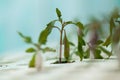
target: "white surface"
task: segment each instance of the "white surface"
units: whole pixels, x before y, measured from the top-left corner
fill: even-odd
[[[0,68],[0,80],[120,80],[120,71],[118,69],[118,64],[116,60],[117,59],[103,60],[83,60],[82,62],[76,61],[75,63],[63,64],[50,64],[54,61],[48,61],[44,62],[44,68],[41,72],[37,72],[37,70],[33,68],[29,68],[28,69],[27,64],[29,60],[28,58],[27,60],[27,56],[22,59],[20,59],[14,62],[5,63],[1,63],[2,61],[0,63],[3,66],[1,67]]]

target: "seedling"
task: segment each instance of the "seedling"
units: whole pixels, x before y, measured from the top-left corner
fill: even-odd
[[[89,25],[86,26],[86,30],[88,27],[88,31],[91,31],[93,33],[90,35],[90,39],[88,43],[87,42],[88,46],[88,49],[83,53],[85,54],[84,58],[100,59],[101,59],[105,58],[101,55],[101,52],[104,52],[107,56],[108,54],[108,58],[113,54],[105,48],[103,47],[104,41],[99,38],[101,37],[98,37],[102,34],[100,34],[101,28],[101,23],[102,25],[101,21],[97,20],[98,19],[93,18],[89,24]]]
[[[120,21],[118,19],[120,18],[119,9],[120,8],[115,8],[112,13],[109,21],[109,26],[110,24],[109,31],[109,35],[105,42],[104,41],[103,46],[107,46],[106,47],[110,45],[112,45],[111,52],[113,52],[113,48],[116,46],[117,46],[117,45],[119,41],[119,37],[120,39],[119,35],[120,29],[119,30],[120,23]],[[118,22],[119,26],[116,26],[116,22],[117,24]],[[117,47],[116,47],[116,48],[117,48]]]
[[[77,38],[78,36],[78,42],[77,46],[73,52],[77,55],[79,56],[81,61],[84,59],[82,58],[89,58],[91,56],[90,52],[92,52],[94,58],[97,59],[101,59],[103,58],[101,54],[101,52],[103,52],[108,55],[108,59],[112,54],[112,51],[108,51],[104,46],[106,46],[106,47],[112,43],[112,38],[113,30],[115,26],[114,20],[115,21],[117,17],[118,19],[118,15],[116,15],[117,13],[115,12],[114,16],[113,14],[110,20],[110,33],[109,37],[105,40],[105,43],[103,40],[99,39],[99,36],[98,31],[100,30],[99,28],[101,27],[101,23],[99,21],[95,20],[94,21],[90,23],[91,29],[88,29],[88,31],[92,30],[93,34],[91,37],[90,41],[87,43],[84,41],[84,37],[86,33],[85,32],[84,30],[88,28],[86,27],[84,27],[82,23],[78,21],[77,22],[71,21],[63,21],[61,12],[57,7],[56,9],[57,19],[53,20],[48,23],[46,28],[41,32],[39,37],[38,39],[38,43],[34,43],[31,38],[31,37],[23,35],[22,33],[18,32],[21,37],[23,38],[26,43],[31,44],[35,47],[33,49],[33,47],[26,50],[26,52],[30,53],[34,52],[35,53],[32,58],[32,59],[29,64],[29,67],[35,67],[35,58],[36,54],[40,51],[44,52],[49,51],[55,52],[55,50],[51,48],[48,47],[44,48],[41,46],[44,45],[47,43],[47,39],[48,37],[51,33],[54,28],[59,30],[58,31],[60,32],[59,49],[59,60],[54,63],[67,63],[71,62],[70,57],[71,57],[70,50],[70,45],[75,45],[68,39],[66,31],[67,28],[65,27],[71,24],[75,26],[72,27],[77,27],[78,31]],[[85,49],[83,47],[83,46],[87,45],[86,44],[89,46],[87,50],[86,48],[86,52]],[[61,26],[58,26],[54,23],[60,23]],[[63,50],[64,49],[64,58],[62,58],[63,53],[62,52]],[[62,49],[62,46],[64,46],[64,48]]]
[[[111,34],[113,33],[113,35],[111,35],[111,36],[112,40],[111,39],[113,52],[116,54],[119,64],[119,68],[120,66],[120,44],[119,46],[120,38],[120,19],[119,21],[120,17],[119,10],[115,10],[114,12],[114,16],[110,19],[114,20],[112,22],[112,24],[114,24],[113,28],[112,26],[113,32],[111,31]],[[118,25],[117,25],[114,23],[118,23]]]
[[[110,26],[109,29],[109,33],[110,31],[108,38],[107,37],[105,41],[101,39],[99,39],[99,35],[102,35],[97,33],[101,30],[100,29],[101,25],[103,24],[105,20],[101,21],[95,20],[92,22],[92,27],[95,27],[93,28],[92,29],[94,34],[93,34],[91,39],[88,43],[89,48],[86,50],[87,57],[86,55],[87,59],[90,55],[90,51],[91,51],[95,59],[100,59],[104,58],[101,54],[101,52],[104,52],[108,57],[109,58],[112,54],[113,50],[112,52],[112,47],[111,50],[109,50],[105,49],[109,46],[111,46],[112,42],[112,38],[115,27],[115,22],[119,16],[118,13],[119,13],[117,9],[115,9],[112,14],[109,21]]]
[[[104,22],[104,20],[100,22],[99,21],[94,19],[91,23],[89,23],[88,27],[90,27],[91,25],[92,29],[89,28],[87,31],[93,30],[92,31],[93,33],[89,42],[87,43],[89,47],[84,53],[84,58],[88,58],[92,55],[90,54],[92,51],[93,58],[97,59],[101,59],[104,58],[101,54],[101,52],[104,52],[107,56],[108,54],[108,58],[112,55],[113,51],[113,49],[114,47],[115,50],[115,48],[119,50],[118,48],[119,48],[118,46],[120,38],[119,33],[120,33],[120,29],[117,25],[116,27],[116,23],[118,23],[120,27],[120,21],[117,19],[120,19],[119,9],[117,7],[112,13],[110,18],[108,22],[109,22],[110,27],[109,28],[109,35],[106,39],[105,41],[99,38],[99,35],[102,35],[97,33],[99,32],[102,22],[103,24]],[[112,48],[110,49],[112,50],[109,50],[105,49],[109,46],[110,46],[112,45],[113,48]],[[119,58],[120,60],[120,56],[119,54]],[[87,27],[84,28],[87,29]],[[119,52],[118,50],[117,52]]]
[[[45,38],[48,38],[46,37],[42,37],[44,36],[43,32],[46,30],[43,30],[42,34],[41,32],[39,38],[38,43],[35,43],[33,42],[31,37],[23,35],[21,32],[18,32],[18,33],[22,38],[24,41],[25,42],[28,44],[30,44],[34,46],[34,47],[29,48],[25,51],[28,53],[34,53],[32,58],[29,63],[29,67],[40,67],[43,65],[38,63],[43,63],[41,62],[42,60],[42,58],[43,57],[39,56],[41,53],[40,52],[40,51],[44,53],[44,52],[49,51],[55,52],[55,50],[51,48],[48,47],[42,48],[42,44],[43,46],[46,42]],[[41,61],[36,61],[36,60],[36,54],[38,59],[37,60],[41,60]],[[37,62],[38,65],[35,65],[36,62]],[[44,38],[44,42],[43,40]],[[39,54],[39,53],[40,53],[40,54]]]
[[[104,46],[109,46],[112,42],[112,37],[114,29],[116,28],[115,21],[118,21],[116,20],[120,17],[118,8],[114,9],[114,10],[111,15],[109,22],[110,26],[109,31],[109,36],[108,37],[103,45]]]
[[[61,11],[57,8],[56,7],[56,12],[58,19],[54,20],[47,24],[47,28],[44,30],[46,31],[41,33],[44,34],[44,37],[47,37],[51,32],[53,28],[59,29],[58,30],[60,33],[60,39],[59,46],[60,44],[59,53],[59,61],[55,62],[58,63],[65,63],[63,62],[67,63],[65,62],[70,62],[70,46],[71,42],[68,40],[66,32],[65,27],[70,24],[75,24],[73,25],[77,26],[78,29],[82,31],[80,32],[82,33],[83,28],[84,30],[83,24],[80,22],[66,21],[62,21],[64,20],[60,17],[62,16]],[[78,52],[76,53],[80,56],[81,60],[83,56],[81,55],[83,54],[82,51],[82,45],[84,45],[85,44],[81,34],[80,34],[79,32],[78,37]],[[62,56],[63,52],[62,54],[62,45],[64,45],[64,55],[65,61],[63,61]],[[58,22],[61,24],[61,27],[56,26],[55,23]],[[41,38],[40,40],[45,41],[43,37],[41,35],[42,40]]]

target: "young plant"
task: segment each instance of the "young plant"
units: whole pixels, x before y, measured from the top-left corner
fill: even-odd
[[[115,12],[117,13],[117,17],[115,18],[114,23],[118,23],[118,25],[115,25],[113,32],[113,35],[111,36],[112,38],[112,49],[113,51],[116,55],[118,60],[119,66],[120,68],[120,44],[119,46],[120,38],[120,16],[119,11]]]
[[[112,45],[113,51],[116,55],[119,63],[119,68],[120,66],[120,44],[119,46],[120,38],[120,37],[119,33],[120,35],[120,21],[116,21],[119,23],[119,25],[115,30],[113,34],[112,41]]]
[[[23,35],[21,32],[18,32],[18,33],[24,41],[25,42],[28,44],[30,44],[34,46],[35,47],[31,47],[26,50],[27,53],[34,53],[32,58],[29,63],[29,67],[38,67],[38,70],[40,66],[41,68],[42,64],[42,59],[40,51],[44,52],[43,53],[47,51],[50,51],[55,52],[55,50],[51,48],[48,47],[42,48],[42,44],[43,45],[48,41],[46,39],[48,38],[43,36],[45,35],[42,33],[40,33],[40,37],[39,38],[38,43],[35,43],[33,42],[31,37]],[[42,31],[45,32],[45,30]],[[44,42],[43,40],[44,38]],[[38,60],[39,60],[39,61],[38,62]],[[41,61],[40,62],[40,60],[41,60]],[[40,63],[41,63],[41,64],[40,65]]]
[[[101,39],[100,38],[101,33],[100,35],[101,29],[101,23],[102,25],[101,21],[100,21],[96,19],[94,17],[92,21],[91,19],[91,24],[90,22],[88,26],[85,27],[88,27],[88,31],[91,31],[93,33],[90,35],[90,39],[88,43],[86,44],[88,44],[88,48],[85,52],[85,54],[84,58],[89,58],[89,57],[93,59],[93,58],[96,59],[101,59],[105,58],[101,55],[101,51],[102,52],[108,56],[108,58],[113,54],[105,48],[103,47],[104,41]]]
[[[98,33],[100,29],[101,24],[105,21],[102,21],[102,23],[98,21],[97,20],[92,22],[92,24],[95,24],[91,26],[94,27],[95,26],[98,28],[96,29],[97,28],[93,28],[93,31],[94,33],[89,43],[88,42],[89,47],[86,51],[87,55],[87,57],[91,56],[89,55],[90,53],[90,49],[94,56],[94,58],[98,59],[101,58],[105,58],[103,57],[102,57],[101,52],[104,52],[107,56],[108,54],[108,58],[111,56],[113,51],[112,52],[112,47],[110,51],[106,49],[109,45],[110,47],[112,43],[113,45],[117,43],[118,43],[119,39],[119,35],[115,35],[118,33],[119,33],[119,28],[117,28],[116,23],[117,21],[119,24],[118,18],[120,18],[119,10],[117,7],[112,13],[110,18],[108,22],[109,22],[110,27],[109,28],[109,32],[110,32],[108,37],[107,37],[105,41],[104,41],[100,39],[98,39],[98,38],[100,34],[98,34]],[[96,23],[100,25],[94,25],[97,24]]]
[[[110,26],[109,31],[109,35],[105,42],[104,42],[103,46],[107,46],[106,47],[110,45],[112,42],[112,38],[114,30],[116,27],[115,23],[120,16],[119,13],[119,9],[117,8],[115,8],[112,13],[109,21],[108,21]]]
[[[111,46],[111,56],[113,52],[113,49],[116,49],[113,47],[115,47],[117,43],[118,45],[119,39],[119,34],[118,36],[119,32],[119,28],[120,27],[116,26],[116,23],[120,24],[118,20],[120,18],[119,9],[120,8],[115,8],[110,16],[110,18],[108,22],[110,26],[109,29],[109,36],[108,36],[103,44],[103,46],[107,47],[110,46]],[[117,50],[117,47],[116,48]]]
[[[47,24],[47,28],[44,30],[46,31],[41,33],[44,34],[44,37],[49,35],[51,32],[53,28],[59,29],[58,30],[60,33],[60,39],[59,46],[60,44],[59,53],[59,61],[56,62],[59,63],[70,62],[70,58],[69,60],[70,56],[70,46],[71,42],[68,40],[65,28],[67,25],[72,24],[76,25],[79,30],[81,30],[81,32],[82,34],[82,31],[84,28],[82,23],[80,22],[67,21],[63,21],[62,17],[60,16],[62,16],[61,11],[57,8],[56,7],[56,12],[58,19],[54,20]],[[84,41],[80,33],[79,35],[78,33],[78,53],[77,53],[80,57],[80,58],[84,57],[81,55],[84,54],[80,51],[82,51],[82,45],[84,45]],[[64,55],[65,61],[62,61],[62,53],[63,55],[62,50],[62,45],[64,45]],[[61,27],[56,26],[55,23],[58,22],[61,24]],[[43,37],[40,38],[43,38],[39,40],[42,40],[44,42],[45,41]]]

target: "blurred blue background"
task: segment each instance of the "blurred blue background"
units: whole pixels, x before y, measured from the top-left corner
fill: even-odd
[[[41,30],[45,28],[45,26],[49,21],[57,18],[56,16],[55,9],[58,8],[60,9],[63,15],[64,20],[73,20],[74,18],[78,18],[84,23],[86,22],[89,16],[93,15],[97,17],[100,17],[101,14],[107,13],[111,11],[114,7],[120,7],[120,0],[0,0],[0,54],[3,54],[11,52],[24,50],[25,48],[29,46],[24,43],[19,36],[18,37],[17,31],[21,31],[23,34],[31,36],[33,39],[33,41],[37,42],[37,37],[38,37]],[[50,36],[50,42],[57,42],[58,39],[56,34],[52,34],[54,35]],[[56,33],[56,31],[52,32],[55,33]]]

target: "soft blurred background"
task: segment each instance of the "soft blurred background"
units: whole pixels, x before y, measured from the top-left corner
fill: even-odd
[[[37,42],[37,39],[41,30],[43,30],[48,22],[52,20],[57,18],[56,16],[55,9],[58,8],[60,9],[63,15],[64,20],[73,20],[76,18],[77,18],[82,22],[85,24],[90,16],[94,16],[100,18],[102,14],[105,14],[111,12],[114,8],[115,7],[120,7],[120,0],[0,0],[0,55],[8,53],[23,51],[29,46],[24,43],[19,36],[18,37],[17,31],[21,31],[23,34],[28,35],[32,37],[34,42]],[[58,43],[58,35],[56,35],[56,33],[59,34],[55,31],[53,31],[53,33],[49,38],[50,40],[48,41],[54,45],[57,43]]]

